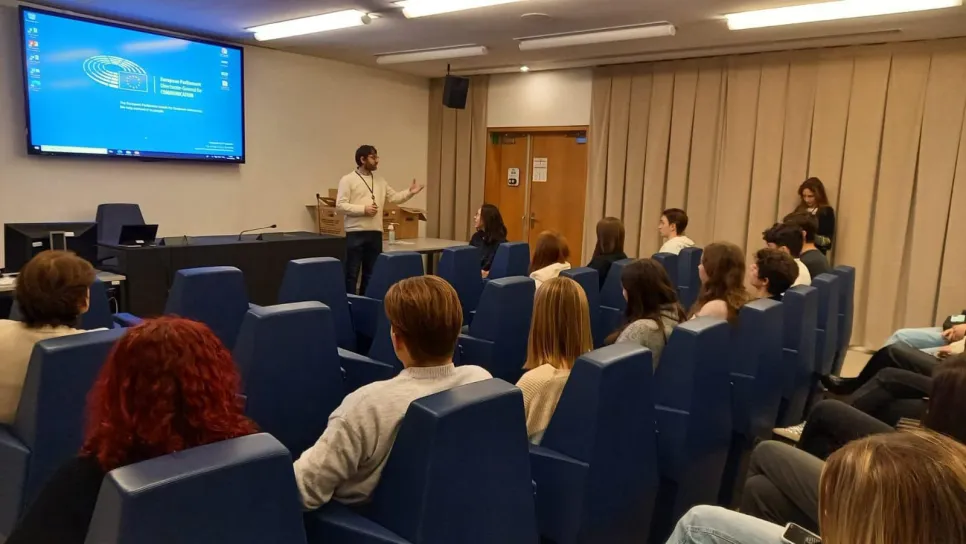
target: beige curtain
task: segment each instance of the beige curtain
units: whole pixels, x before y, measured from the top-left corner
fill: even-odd
[[[488,85],[488,76],[476,76],[471,79],[465,111],[446,108],[442,105],[444,82],[443,78],[431,80],[429,112],[429,144],[427,189],[428,211],[427,236],[448,239],[469,240],[471,221],[477,207],[482,204],[484,191],[487,129],[486,124],[486,112]]]
[[[663,208],[684,207],[692,220],[687,233],[700,245],[724,239],[744,247],[749,255],[762,246],[761,232],[796,207],[798,185],[810,175],[822,178],[838,217],[833,262],[857,267],[855,322],[852,343],[876,348],[896,327],[932,325],[966,306],[966,282],[962,281],[966,252],[957,245],[957,235],[966,232],[966,39],[949,40],[688,60],[602,68],[595,70],[584,251],[593,249],[595,221],[606,215],[621,217],[628,228],[628,254],[650,255],[660,248],[656,226]]]

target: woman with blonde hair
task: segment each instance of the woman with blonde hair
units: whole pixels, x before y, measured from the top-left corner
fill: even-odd
[[[831,455],[822,473],[819,488],[821,542],[825,544],[950,544],[966,542],[966,447],[953,439],[928,430],[917,430],[875,435],[851,443]],[[784,527],[718,507],[698,506],[690,510],[679,522],[667,544],[706,543],[776,544],[789,541],[783,539]]]
[[[539,235],[530,268],[530,278],[535,281],[537,291],[545,281],[559,276],[562,271],[571,269],[571,264],[566,260],[570,257],[569,246],[566,239],[559,233],[552,231],[544,231]]]
[[[746,269],[744,252],[734,244],[726,242],[716,242],[705,247],[699,267],[699,276],[702,284],[695,304],[692,310],[692,317],[710,316],[735,322],[741,307],[752,299],[744,286]]]
[[[528,370],[516,384],[523,392],[528,434],[532,443],[539,444],[552,416],[576,359],[593,349],[588,299],[581,286],[570,278],[558,277],[548,280],[536,295],[530,331],[527,362],[524,368]]]

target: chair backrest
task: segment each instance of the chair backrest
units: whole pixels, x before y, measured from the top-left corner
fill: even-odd
[[[321,257],[293,260],[287,264],[278,296],[278,304],[284,304],[298,302],[317,301],[328,306],[332,314],[339,346],[350,351],[356,349],[356,337],[352,325],[352,320],[345,288],[344,269],[341,261],[331,257]]]
[[[246,412],[262,430],[272,434],[296,457],[316,442],[326,428],[329,415],[342,401],[345,395],[342,374],[333,335],[319,332],[333,330],[333,316],[329,308],[319,302],[312,301],[265,307],[254,307],[246,313],[233,353],[243,380],[247,403]]]
[[[375,264],[372,276],[366,288],[365,296],[377,300],[383,300],[390,287],[394,284],[404,279],[423,275],[424,271],[422,256],[414,252],[393,252],[380,254]]]
[[[733,378],[732,398],[734,430],[748,437],[769,438],[777,420],[783,392],[787,382],[788,370],[783,364],[783,304],[770,299],[760,299],[748,303],[741,308],[737,325],[733,330],[731,352],[732,360],[732,372],[743,376]]]
[[[43,485],[59,466],[77,454],[82,443],[86,402],[87,396],[112,346],[125,331],[121,328],[66,336],[41,341],[35,346],[31,356],[23,389],[12,431],[32,453],[24,491],[24,504],[31,503]]]
[[[839,317],[838,307],[840,299],[839,293],[841,282],[837,275],[826,273],[813,278],[811,285],[818,290],[818,308],[816,332],[815,373],[822,375],[829,375],[833,368],[838,340],[838,323]]]
[[[625,267],[634,260],[632,259],[626,259],[617,261],[612,264],[600,293],[601,295],[601,306],[617,309],[618,311],[623,312],[626,308],[626,301],[623,295],[623,287],[621,281],[621,276]]]
[[[472,311],[476,310],[483,287],[480,264],[481,260],[481,249],[471,246],[443,249],[437,268],[437,274],[452,285],[458,294],[464,314],[464,323],[470,323],[469,317]]]
[[[678,291],[682,306],[687,310],[694,304],[697,299],[701,284],[698,270],[703,254],[703,249],[698,247],[683,248],[678,256]]]
[[[818,291],[815,287],[805,286],[797,286],[787,290],[782,300],[784,329],[783,336],[783,365],[789,370],[783,395],[784,405],[781,415],[782,419],[776,424],[783,427],[794,425],[802,421],[813,379],[815,359],[815,341],[818,306]]]
[[[522,375],[526,357],[535,291],[535,282],[527,277],[510,277],[487,282],[481,297],[477,312],[470,326],[469,332],[470,336],[489,341],[494,343],[493,357],[486,369],[494,376],[513,383]]]
[[[522,242],[508,242],[500,245],[497,250],[490,270],[489,279],[499,279],[508,277],[523,276],[529,276],[530,254],[529,244]]]
[[[852,334],[853,324],[855,282],[856,268],[849,266],[838,266],[832,272],[840,278],[840,293],[838,313],[838,336],[836,360],[832,370],[833,374],[837,375],[841,370],[846,355],[848,351]]]
[[[652,256],[652,258],[660,263],[665,269],[670,279],[671,285],[677,289],[679,268],[679,256],[672,253],[657,253]]]
[[[217,542],[303,544],[306,540],[301,511],[292,465],[292,459],[285,447],[269,434],[258,434],[210,444],[112,470],[103,481],[91,521],[86,542],[121,544],[208,544]]]
[[[113,319],[113,315],[107,293],[107,286],[99,279],[96,278],[90,289],[90,305],[88,310],[81,318],[81,328],[87,330],[92,330],[102,328],[112,328],[114,324]]]
[[[588,464],[590,475],[585,486],[584,513],[586,517],[584,531],[592,534],[609,530],[608,525],[627,525],[632,518],[636,526],[646,528],[649,524],[650,507],[659,484],[655,428],[652,364],[650,351],[636,344],[617,344],[591,352],[576,361],[541,443],[541,447],[547,448]]]
[[[522,394],[517,388],[503,381],[493,379],[462,386],[416,400],[410,406],[403,420],[368,512],[374,521],[413,544],[488,543],[537,543],[536,520]]]
[[[567,277],[577,282],[583,289],[588,300],[594,344],[597,347],[602,346],[605,338],[609,332],[603,330],[600,312],[600,291],[599,274],[597,270],[585,267],[562,271],[559,276]]]
[[[232,349],[242,322],[249,307],[248,295],[243,273],[236,267],[206,267],[179,270],[175,275],[174,281],[169,293],[164,313],[199,321],[210,327],[228,349]]]
[[[96,213],[97,237],[98,243],[107,244],[118,244],[121,230],[124,225],[144,225],[145,221],[138,204],[120,203],[107,203],[98,205]],[[98,248],[98,259],[107,254],[102,248]]]

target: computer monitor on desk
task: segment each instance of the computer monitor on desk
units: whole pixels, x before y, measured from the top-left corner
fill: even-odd
[[[4,223],[4,272],[9,273],[18,272],[25,264],[37,254],[48,249],[66,249],[72,251],[92,264],[96,262],[97,252],[97,235],[96,222],[70,222],[68,223]]]
[[[123,225],[120,232],[119,241],[119,246],[140,247],[154,245],[156,242],[157,232],[159,227],[156,225]]]

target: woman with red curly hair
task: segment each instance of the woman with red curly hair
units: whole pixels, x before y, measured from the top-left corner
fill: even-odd
[[[147,321],[129,330],[114,346],[89,394],[85,438],[79,456],[65,464],[48,482],[5,544],[84,543],[104,474],[116,468],[187,449],[256,432],[256,425],[245,417],[238,397],[240,378],[230,353],[206,325],[181,318],[164,317]]]

